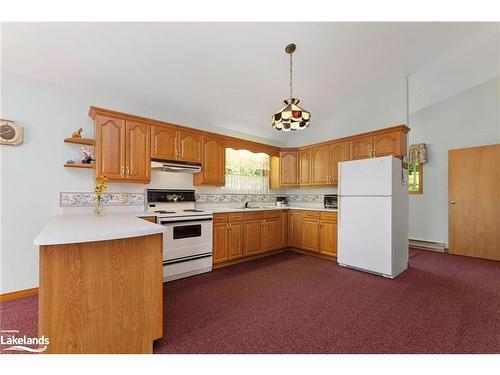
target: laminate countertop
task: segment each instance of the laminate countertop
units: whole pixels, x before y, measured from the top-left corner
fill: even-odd
[[[275,206],[263,207],[259,207],[239,208],[233,208],[229,207],[223,208],[224,207],[218,208],[212,208],[207,210],[215,213],[244,212],[262,211],[277,210],[299,210],[312,211],[333,212],[337,212],[338,209],[314,208],[308,207],[286,206],[282,207]]]
[[[38,246],[90,242],[121,239],[151,235],[166,232],[166,227],[139,218],[139,217],[156,216],[142,211],[140,212],[112,213],[100,215],[90,214],[71,214],[57,215],[50,219],[50,220],[34,240],[34,244]]]

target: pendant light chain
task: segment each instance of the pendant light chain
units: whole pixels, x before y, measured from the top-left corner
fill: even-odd
[[[293,86],[293,64],[292,57],[293,53],[290,53],[290,98],[292,98]]]

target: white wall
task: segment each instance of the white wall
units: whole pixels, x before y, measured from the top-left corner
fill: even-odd
[[[86,192],[93,191],[93,170],[87,170],[63,168],[65,160],[80,156],[80,150],[77,145],[65,144],[62,140],[79,127],[84,127],[83,136],[93,137],[93,122],[87,115],[90,104],[168,121],[168,114],[159,112],[125,99],[114,93],[83,93],[30,80],[2,72],[1,118],[12,119],[23,125],[25,130],[25,142],[19,147],[0,146],[1,204],[0,227],[1,231],[0,246],[0,294],[36,287],[38,283],[38,250],[33,244],[33,240],[50,218],[59,212],[59,192],[64,191]],[[151,187],[192,188],[192,175],[152,172]],[[143,192],[146,186],[139,184],[110,184],[107,191]],[[225,134],[239,136],[227,129],[223,131],[197,124],[197,128],[218,131]],[[276,143],[246,135],[246,139]]]
[[[410,116],[410,126],[409,143],[427,143],[429,162],[424,165],[424,180],[423,195],[410,195],[410,238],[438,242],[448,244],[448,150],[452,149],[500,143],[500,75],[485,82],[451,97],[420,110]],[[495,169],[499,166],[490,166]]]

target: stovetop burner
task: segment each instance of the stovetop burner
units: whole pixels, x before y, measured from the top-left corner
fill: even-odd
[[[203,210],[191,209],[184,209],[183,212],[204,212]]]
[[[174,211],[169,211],[161,210],[157,210],[155,211],[154,212],[154,213],[163,214],[173,214],[176,212]]]

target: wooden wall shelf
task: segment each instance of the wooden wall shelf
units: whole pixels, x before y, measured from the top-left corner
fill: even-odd
[[[84,138],[65,138],[64,141],[66,143],[80,144],[82,145],[95,146],[95,141],[94,139]]]
[[[69,168],[80,168],[95,169],[95,164],[91,164],[75,163],[70,164],[66,163],[65,165],[64,163],[64,167]]]

